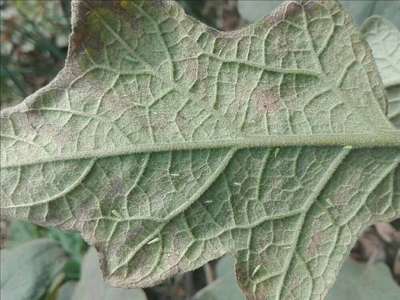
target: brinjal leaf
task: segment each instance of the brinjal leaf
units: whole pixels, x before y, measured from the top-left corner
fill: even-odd
[[[361,231],[371,223],[400,217],[400,133],[386,117],[387,103],[385,91],[370,49],[348,15],[335,0],[315,0],[282,4],[270,17],[237,31],[219,32],[186,15],[176,2],[165,0],[105,1],[82,0],[73,2],[73,29],[66,66],[49,85],[30,96],[22,104],[1,111],[1,213],[45,225],[80,231],[85,239],[100,251],[102,272],[112,285],[123,287],[141,287],[153,285],[177,273],[195,269],[209,261],[230,252],[235,257],[237,278],[248,299],[321,299],[333,284],[341,265]]]

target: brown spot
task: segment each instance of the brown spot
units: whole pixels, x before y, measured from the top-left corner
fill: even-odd
[[[143,226],[139,226],[141,227],[134,227],[129,229],[126,235],[126,241],[134,241],[138,243],[138,239],[141,242],[144,238],[145,231]]]
[[[321,232],[317,232],[312,236],[311,241],[308,248],[308,252],[311,257],[313,257],[318,253],[320,245],[321,245],[322,237]]]
[[[116,196],[121,195],[123,194],[125,190],[124,187],[124,183],[121,177],[117,176],[114,177],[110,179],[110,188],[109,192],[110,192],[112,196]]]
[[[298,13],[302,11],[302,6],[299,4],[295,2],[291,2],[287,4],[285,8],[285,15],[286,19],[288,17],[297,15]]]
[[[108,10],[114,13],[121,18],[122,17],[129,20],[131,16],[121,5],[121,0],[109,0],[105,1],[93,0],[85,0],[83,1],[79,1],[73,8],[74,13],[73,34],[71,37],[70,51],[72,56],[77,55],[85,48],[102,49],[104,48],[104,44],[100,41],[98,31],[91,32],[88,20],[93,14],[102,9]]]
[[[26,113],[27,121],[31,128],[35,130],[42,125],[43,125],[43,119],[39,112],[39,110],[28,110]]]
[[[198,61],[195,59],[188,59],[185,65],[186,70],[185,73],[186,80],[190,80],[190,82],[197,80],[198,76]]]
[[[264,114],[265,113],[273,113],[279,110],[281,107],[280,99],[277,93],[277,92],[269,90],[263,89],[265,90],[256,90],[255,95],[257,106],[257,111]]]
[[[266,17],[266,21],[270,26],[275,25],[281,21],[282,19],[283,21],[283,13],[280,11],[283,9],[280,9],[274,12],[276,13],[270,16]]]
[[[290,3],[286,3],[286,5],[282,5],[276,8],[272,14],[272,15],[266,18],[266,20],[269,24],[274,25],[287,18],[291,16],[297,15],[302,9],[301,5],[295,2],[288,2]]]
[[[130,26],[134,34],[135,33],[139,35],[139,36],[144,34],[143,23],[141,20],[142,16],[138,15],[136,15],[131,17]]]
[[[332,203],[336,206],[337,209],[341,210],[347,206],[353,197],[353,196],[359,185],[360,180],[361,182],[362,174],[359,172],[354,172],[352,177],[341,186],[343,187],[330,198]]]
[[[248,269],[247,262],[236,262],[235,268],[236,270],[236,277],[238,281],[239,286],[245,291],[247,290],[251,290],[252,285],[250,280],[250,275],[248,271]],[[250,294],[249,294],[245,296],[250,296]]]

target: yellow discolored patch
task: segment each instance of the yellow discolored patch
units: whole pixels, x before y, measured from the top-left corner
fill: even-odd
[[[128,9],[129,4],[129,0],[120,0],[120,6],[124,9]]]

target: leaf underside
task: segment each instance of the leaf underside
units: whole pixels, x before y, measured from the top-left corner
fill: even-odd
[[[384,89],[369,48],[353,24],[349,15],[333,0],[290,2],[281,5],[272,16],[238,31],[218,32],[187,16],[176,3],[164,0],[108,1],[81,0],[73,2],[73,27],[68,58],[65,67],[49,85],[26,99],[23,104],[1,111],[1,206],[3,214],[42,224],[77,230],[100,251],[103,272],[111,284],[123,287],[150,286],[176,273],[191,270],[226,253],[232,253],[236,258],[237,279],[248,299],[321,299],[332,284],[343,261],[361,230],[373,222],[392,219],[400,215],[400,135],[385,116],[387,103]]]

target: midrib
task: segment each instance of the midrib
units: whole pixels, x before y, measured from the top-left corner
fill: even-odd
[[[72,160],[80,160],[96,158],[102,158],[140,153],[192,150],[228,148],[233,147],[239,149],[245,148],[266,147],[290,147],[313,146],[318,146],[362,148],[393,147],[400,147],[400,130],[389,130],[374,133],[356,134],[336,134],[314,135],[282,135],[251,137],[226,140],[184,142],[163,144],[139,144],[111,149],[103,149],[61,154],[37,156],[37,159],[20,159],[9,162],[2,160],[1,165],[2,169],[29,165]]]

